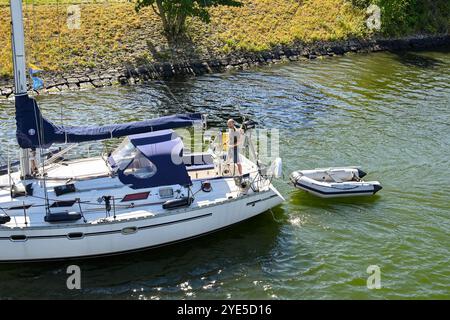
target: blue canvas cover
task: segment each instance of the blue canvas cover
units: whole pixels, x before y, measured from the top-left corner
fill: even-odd
[[[165,130],[162,130],[155,132],[139,134],[129,136],[130,141],[135,147],[148,145],[169,141],[178,138],[178,136],[173,130],[169,129]]]
[[[27,95],[15,96],[16,118],[17,131],[16,135],[18,143],[21,148],[48,148],[54,143],[75,143],[101,140],[167,129],[172,129],[192,126],[196,123],[201,123],[202,119],[201,114],[185,114],[162,117],[144,121],[102,126],[63,126],[54,124],[43,117],[35,100]]]
[[[148,188],[160,186],[166,186],[178,184],[185,186],[191,185],[192,183],[182,159],[183,159],[183,141],[171,130],[165,130],[161,131],[129,136],[129,140],[139,152],[149,160],[156,168],[155,174],[148,178],[139,178],[132,174],[126,174],[127,169],[134,161],[133,159],[123,170],[119,169],[118,174],[120,181],[134,189]]]

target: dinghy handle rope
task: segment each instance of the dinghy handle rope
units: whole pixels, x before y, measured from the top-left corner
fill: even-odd
[[[273,220],[278,223],[283,223],[283,221],[279,219],[276,218],[274,213],[272,209],[272,208],[268,210],[271,212],[271,213]]]

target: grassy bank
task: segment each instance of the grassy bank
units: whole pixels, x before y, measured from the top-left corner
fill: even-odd
[[[228,54],[237,51],[262,51],[281,44],[288,45],[294,41],[313,42],[319,40],[337,40],[355,37],[360,38],[372,35],[365,26],[366,13],[363,5],[348,0],[242,0],[244,6],[239,8],[219,7],[211,9],[211,24],[205,25],[194,19],[189,22],[189,40],[178,49],[166,50],[167,43],[162,34],[162,26],[157,16],[148,8],[136,13],[134,9],[134,3],[126,1],[83,1],[71,0],[69,4],[78,3],[81,9],[81,22],[80,29],[70,30],[67,24],[67,15],[68,1],[60,0],[58,6],[56,0],[34,0],[35,5],[29,0],[24,6],[27,51],[30,62],[50,71],[64,71],[76,69],[97,68],[106,69],[110,66],[117,66],[142,60],[171,60],[183,58],[206,59]],[[12,71],[10,52],[10,21],[8,1],[0,0],[0,76],[9,77]]]
[[[123,2],[112,2],[81,4],[81,29],[71,31],[67,26],[67,5],[53,5],[44,0],[39,0],[40,5],[24,6],[26,22],[27,45],[30,61],[47,70],[63,70],[116,65],[141,59],[163,59],[167,53],[160,52],[156,58],[149,48],[165,46],[166,42],[162,34],[162,27],[156,15],[149,9],[142,10],[139,14],[135,12],[133,3]],[[267,49],[276,44],[286,44],[299,39],[305,41],[336,39],[364,35],[364,13],[343,0],[312,0],[308,1],[278,0],[275,6],[273,0],[243,0],[245,5],[241,8],[232,8],[224,7],[211,9],[212,21],[210,25],[204,25],[197,20],[190,21],[189,35],[193,42],[183,51],[201,58],[206,58],[210,55],[225,54],[235,50],[246,50],[255,51]],[[10,75],[12,70],[10,55],[9,22],[9,8],[5,5],[0,7],[0,75]]]
[[[448,33],[450,29],[450,1],[446,0],[350,0],[354,6],[361,8],[367,8],[374,3],[381,8],[382,34],[390,36],[400,36],[410,34],[424,33],[429,34],[444,33]]]

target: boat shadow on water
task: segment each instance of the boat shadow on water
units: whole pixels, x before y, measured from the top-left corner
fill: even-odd
[[[432,68],[439,67],[445,65],[444,61],[429,56],[421,55],[420,53],[406,52],[395,53],[396,60],[405,65],[408,66],[423,68]]]
[[[355,206],[360,206],[369,207],[375,205],[379,201],[382,196],[377,194],[372,196],[357,196],[334,198],[320,198],[303,191],[298,190],[292,193],[289,201],[291,205],[296,206],[301,206],[317,208],[323,209],[330,208],[337,206],[344,206],[348,205]]]
[[[52,261],[27,264],[0,264],[0,299],[29,298],[104,298],[113,297],[132,298],[136,287],[140,288],[142,294],[150,295],[162,289],[161,297],[182,294],[183,288],[179,289],[180,283],[189,282],[199,283],[199,288],[193,287],[194,291],[202,289],[201,282],[208,281],[214,283],[230,276],[227,272],[232,272],[236,267],[245,268],[261,263],[269,258],[276,248],[281,229],[286,216],[282,206],[278,206],[269,211],[220,231],[176,244],[122,255],[116,255],[93,259]],[[66,284],[68,277],[67,268],[72,265],[79,266],[81,271],[81,290],[68,290]]]

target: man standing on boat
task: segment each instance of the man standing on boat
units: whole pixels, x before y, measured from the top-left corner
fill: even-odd
[[[237,165],[239,176],[242,176],[242,166],[240,158],[240,148],[242,144],[242,130],[237,128],[236,127],[234,119],[230,119],[227,121],[228,131],[228,161],[233,163],[233,164]]]

